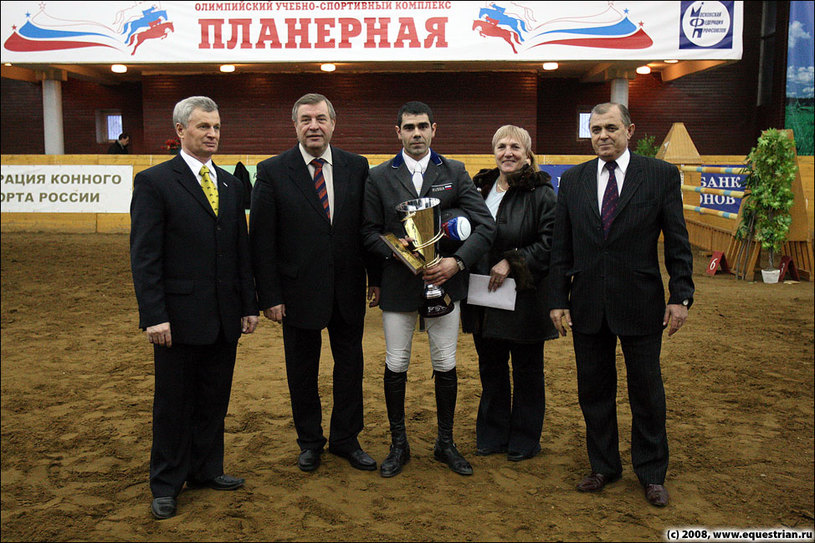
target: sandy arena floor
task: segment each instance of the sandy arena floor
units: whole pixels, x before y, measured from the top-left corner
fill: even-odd
[[[179,498],[179,515],[158,523],[149,514],[148,468],[153,380],[151,349],[140,331],[131,279],[127,235],[8,234],[2,238],[2,541],[260,541],[269,540],[408,541],[661,540],[667,527],[812,528],[814,494],[813,283],[767,285],[704,275],[706,256],[696,252],[696,301],[684,330],[664,342],[662,364],[667,396],[671,462],[666,484],[673,499],[666,509],[649,507],[630,467],[630,416],[622,362],[618,396],[621,444],[625,470],[623,479],[596,496],[577,493],[573,487],[588,470],[582,417],[577,399],[571,336],[547,343],[545,355],[547,409],[540,456],[515,464],[500,456],[476,457],[474,429],[480,386],[472,337],[461,335],[459,343],[459,395],[455,434],[460,451],[472,462],[476,474],[465,479],[432,458],[436,427],[434,398],[426,339],[417,333],[407,392],[408,431],[414,456],[401,475],[390,479],[352,469],[346,461],[325,453],[321,468],[307,475],[296,467],[297,446],[291,418],[280,327],[264,319],[256,333],[241,340],[226,427],[226,471],[248,478],[245,488],[235,492],[185,491]],[[384,347],[379,309],[368,313],[365,340],[365,429],[360,437],[364,447],[379,462],[387,455],[389,439],[382,386]],[[324,347],[321,381],[325,425],[330,414],[330,352]]]

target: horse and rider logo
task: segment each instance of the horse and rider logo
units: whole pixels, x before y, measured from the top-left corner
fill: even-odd
[[[491,2],[479,10],[478,18],[473,21],[472,30],[477,32],[481,37],[501,39],[510,46],[514,54],[537,47],[548,45],[558,45],[615,49],[644,49],[653,45],[653,39],[643,30],[644,23],[634,24],[628,17],[629,9],[620,10],[615,7],[613,2],[609,2],[607,8],[601,12],[589,15],[559,16],[552,19],[539,21],[533,9],[521,2],[509,2],[507,6],[497,2]],[[579,3],[572,3],[576,11],[580,10]]]
[[[148,2],[136,1],[130,6],[115,13],[113,22],[109,25],[87,20],[70,20],[51,15],[46,10],[46,2],[38,3],[39,9],[36,13],[26,12],[26,22],[21,26],[12,25],[13,31],[4,44],[6,50],[20,52],[52,51],[96,47],[107,47],[128,51],[134,56],[140,45],[151,39],[164,39],[175,30],[166,10],[160,8],[160,2]]]

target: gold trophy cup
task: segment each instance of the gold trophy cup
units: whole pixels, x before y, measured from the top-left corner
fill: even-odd
[[[416,276],[427,268],[437,264],[443,258],[439,255],[438,242],[444,235],[441,225],[441,217],[440,200],[436,198],[420,198],[399,203],[395,209],[403,215],[402,220],[406,234],[414,241],[406,248],[395,234],[390,233],[379,236]],[[442,287],[425,282],[424,303],[419,309],[419,314],[426,318],[439,317],[450,313],[455,308],[453,303]]]

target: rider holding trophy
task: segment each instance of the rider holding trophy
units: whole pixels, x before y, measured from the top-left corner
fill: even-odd
[[[422,317],[423,327],[428,333],[435,384],[438,426],[438,436],[434,449],[434,458],[447,464],[455,473],[472,475],[472,467],[459,453],[453,441],[453,424],[457,392],[456,353],[460,313],[459,303],[467,294],[466,270],[477,262],[490,248],[496,232],[495,222],[462,163],[442,157],[429,148],[436,131],[432,110],[423,102],[408,102],[400,108],[397,119],[396,133],[403,145],[402,151],[388,161],[370,170],[366,187],[362,233],[366,249],[383,259],[380,302],[387,353],[384,382],[387,410],[392,439],[390,453],[381,465],[381,476],[386,477],[397,475],[411,456],[405,426],[405,391],[413,334],[418,316]],[[441,215],[457,209],[458,221],[466,216],[470,224],[470,235],[450,254],[439,254],[440,230],[451,230],[442,226]]]

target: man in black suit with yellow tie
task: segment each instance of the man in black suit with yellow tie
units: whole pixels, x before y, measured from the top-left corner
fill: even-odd
[[[157,520],[172,517],[176,512],[176,499],[186,481],[188,488],[207,487],[217,490],[234,490],[243,485],[244,479],[224,474],[224,420],[227,412],[238,340],[242,333],[253,333],[258,321],[241,184],[236,178],[212,163],[211,156],[217,151],[220,137],[220,118],[217,105],[208,97],[198,96],[179,101],[174,110],[173,120],[182,148],[177,157],[136,174],[131,205],[131,265],[141,324],[154,348],[155,390],[153,409],[153,442],[150,464],[151,510]]]
[[[330,101],[320,94],[311,93],[303,96],[293,105],[292,118],[299,143],[291,149],[258,164],[250,215],[250,235],[253,263],[260,305],[266,317],[282,324],[286,369],[299,452],[298,467],[307,472],[317,469],[326,440],[323,433],[321,404],[318,382],[322,330],[327,327],[333,358],[333,405],[328,442],[329,452],[347,459],[355,469],[376,470],[376,463],[360,446],[358,435],[363,428],[363,356],[362,345],[366,292],[366,268],[370,285],[368,293],[372,305],[378,303],[378,266],[366,256],[361,238],[362,206],[368,163],[364,157],[344,151],[330,144],[336,121],[336,113]]]
[[[678,168],[663,161],[630,153],[628,143],[635,130],[627,108],[623,104],[607,103],[595,106],[590,117],[591,141],[598,158],[565,171],[560,182],[552,252],[550,316],[561,335],[567,334],[563,320],[572,328],[577,369],[579,402],[585,419],[588,454],[592,470],[577,486],[578,491],[595,492],[622,476],[616,412],[616,345],[619,338],[625,360],[632,417],[631,455],[634,471],[645,490],[646,501],[658,507],[667,505],[669,497],[664,484],[668,463],[665,396],[659,362],[663,328],[672,336],[684,323],[693,300],[692,255],[684,219]],[[664,260],[669,276],[669,298],[666,306],[658,256],[659,234],[664,235]]]

